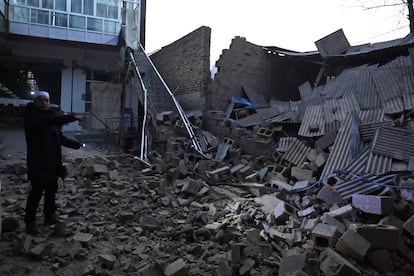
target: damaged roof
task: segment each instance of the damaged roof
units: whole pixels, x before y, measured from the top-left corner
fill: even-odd
[[[319,53],[323,58],[355,56],[376,51],[387,51],[394,48],[404,47],[404,55],[400,50],[395,51],[393,58],[385,63],[382,59],[375,63],[371,61],[363,64],[356,62],[353,66],[349,66],[336,76],[329,76],[324,84],[312,87],[311,82],[305,82],[298,87],[300,100],[295,102],[272,100],[266,116],[261,116],[257,113],[239,120],[239,126],[257,126],[269,124],[300,124],[295,136],[301,140],[288,140],[286,136],[280,139],[276,149],[283,153],[282,158],[295,165],[301,166],[312,148],[306,147],[301,141],[310,138],[316,139],[337,133],[332,144],[329,149],[329,155],[321,173],[322,177],[338,169],[351,171],[362,174],[381,174],[392,170],[394,162],[401,161],[408,163],[414,158],[414,129],[412,121],[414,104],[414,68],[412,62],[414,54],[410,48],[414,41],[414,35],[409,35],[404,38],[382,43],[368,44],[356,46],[350,46],[346,39],[337,39],[344,33],[338,32],[324,38],[317,43],[319,50],[324,49]],[[265,48],[279,54],[294,56],[301,54],[278,48]],[[303,53],[302,57],[309,57],[315,54],[310,52]],[[395,118],[401,118],[396,124]]]

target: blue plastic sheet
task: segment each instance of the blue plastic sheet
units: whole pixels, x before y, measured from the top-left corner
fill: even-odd
[[[243,108],[253,108],[253,106],[251,102],[246,99],[241,97],[233,96],[232,99],[238,106],[238,108],[242,107]]]

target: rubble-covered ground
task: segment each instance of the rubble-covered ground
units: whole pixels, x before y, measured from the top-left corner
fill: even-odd
[[[112,151],[64,151],[65,166],[68,176],[60,185],[57,197],[58,214],[61,222],[55,226],[42,226],[42,207],[38,213],[40,233],[37,237],[24,233],[23,214],[29,186],[27,179],[23,144],[17,147],[15,153],[3,142],[0,152],[2,211],[2,235],[0,241],[0,275],[228,275],[414,275],[414,249],[413,174],[408,171],[358,178],[359,192],[352,193],[352,175],[333,174],[319,181],[304,169],[275,166],[275,156],[270,153],[257,157],[240,153],[235,144],[231,151],[228,140],[218,148],[216,158],[206,159],[186,150],[185,142],[179,138],[169,137],[165,154],[152,154],[152,167],[144,167],[134,156]],[[306,157],[317,165],[319,161],[323,164],[324,156],[315,151],[309,151]],[[338,192],[343,187],[349,194]],[[366,189],[359,188],[364,184]]]

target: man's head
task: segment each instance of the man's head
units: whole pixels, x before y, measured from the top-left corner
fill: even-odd
[[[36,91],[34,95],[34,105],[38,108],[44,110],[48,110],[50,107],[50,97],[48,92],[44,91]]]

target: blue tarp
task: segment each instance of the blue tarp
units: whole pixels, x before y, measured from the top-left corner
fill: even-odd
[[[244,108],[253,108],[252,103],[246,99],[241,97],[233,96],[232,99],[238,106],[236,107],[241,108],[239,107]]]

